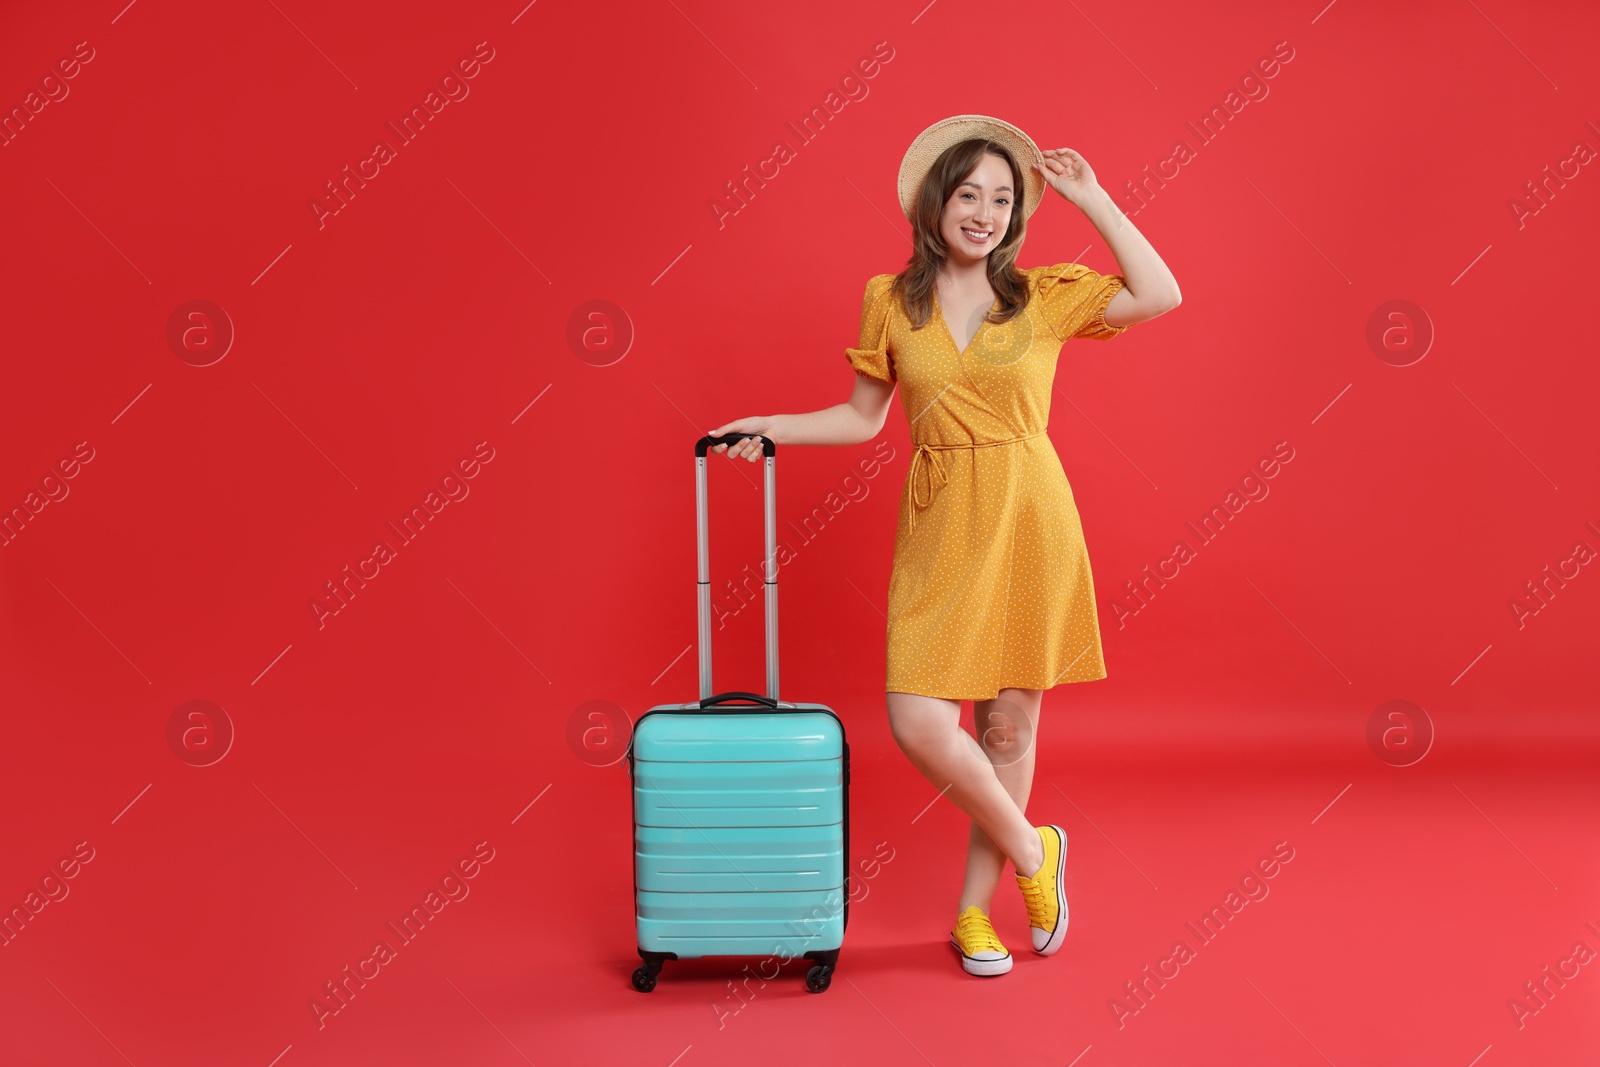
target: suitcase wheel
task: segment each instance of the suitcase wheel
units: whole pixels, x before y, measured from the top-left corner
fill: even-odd
[[[808,990],[814,993],[821,993],[829,988],[834,967],[832,964],[819,963],[809,970],[806,977],[806,983]]]
[[[632,983],[634,988],[641,992],[650,992],[655,988],[657,976],[661,968],[659,964],[653,966],[649,964],[641,964],[632,974]]]

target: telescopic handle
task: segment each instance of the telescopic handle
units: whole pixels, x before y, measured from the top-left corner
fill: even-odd
[[[706,459],[708,447],[724,444],[732,445],[747,438],[759,438],[762,442],[764,485],[765,552],[764,583],[767,696],[776,704],[778,700],[778,623],[775,486],[775,442],[760,434],[731,433],[721,436],[706,435],[695,443],[697,547],[697,595],[700,695],[702,703],[713,697],[710,572],[709,568],[708,499]]]
[[[705,456],[709,447],[727,444],[731,446],[747,438],[759,438],[763,443],[763,455],[768,457],[775,456],[775,443],[762,435],[739,432],[732,432],[721,436],[708,435],[700,439],[696,445],[696,457]]]

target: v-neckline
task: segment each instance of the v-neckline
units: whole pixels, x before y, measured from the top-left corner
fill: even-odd
[[[933,304],[953,348],[957,349],[958,357],[964,357],[970,349],[984,329],[990,324],[988,320],[988,312],[993,311],[999,302],[997,298],[992,301],[977,329],[969,340],[965,349],[960,348],[949,321],[943,314],[942,303],[939,298],[936,286],[933,291]]]

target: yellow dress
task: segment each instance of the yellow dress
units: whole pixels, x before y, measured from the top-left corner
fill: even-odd
[[[897,383],[915,451],[901,493],[889,594],[886,690],[960,700],[990,699],[1007,687],[1039,689],[1105,677],[1091,570],[1074,495],[1046,431],[1059,350],[1067,338],[1110,339],[1126,330],[1104,323],[1104,308],[1125,283],[1121,275],[1101,275],[1077,263],[1028,268],[1029,306],[1006,324],[983,323],[965,352],[958,351],[935,298],[927,325],[916,331],[889,290],[893,275],[876,275],[865,286],[859,346],[845,351],[855,372]]]

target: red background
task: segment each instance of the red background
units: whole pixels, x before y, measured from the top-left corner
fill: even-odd
[[[1600,1044],[1600,978],[1581,968],[1519,1024],[1508,1002],[1582,945],[1599,951],[1594,643],[1600,578],[1569,558],[1599,547],[1591,303],[1600,176],[1565,159],[1600,147],[1591,12],[1579,4],[1004,6],[977,3],[312,5],[12,5],[0,43],[4,110],[66,87],[0,147],[6,213],[4,509],[29,508],[3,544],[5,745],[0,903],[18,907],[82,841],[93,855],[0,950],[5,1063],[741,1063],[774,1050],[904,1063],[1041,1055],[1050,1063],[1577,1064]],[[963,111],[995,114],[1085,156],[1180,280],[1182,308],[1112,341],[1065,345],[1050,429],[1075,490],[1094,567],[1109,678],[1048,692],[1030,817],[1068,829],[1072,933],[1059,957],[1033,958],[1008,872],[994,913],[1019,965],[993,982],[968,978],[944,943],[958,892],[967,822],[893,746],[883,713],[884,607],[908,437],[898,401],[877,443],[781,450],[779,522],[829,514],[782,575],[782,696],[838,710],[855,752],[851,851],[858,896],[834,988],[806,995],[797,968],[733,1001],[727,982],[747,960],[669,964],[649,998],[634,992],[626,725],[654,705],[695,698],[692,443],[740,415],[817,410],[848,397],[862,286],[910,251],[893,181],[905,145],[929,122]],[[1108,1004],[1280,840],[1295,850],[1262,900],[1121,1027]],[[311,1002],[482,841],[493,854],[428,930],[319,1027]],[[715,585],[760,558],[758,467],[711,462]],[[493,58],[335,213],[312,206],[482,41]],[[1082,215],[1049,192],[1019,262],[1117,266]],[[760,610],[740,612],[717,638],[717,689],[762,689]],[[1282,441],[1294,455],[1211,544],[1187,531]],[[1208,144],[1191,130],[1282,41],[1293,54]],[[1184,538],[1198,555],[1122,626],[1125,585]],[[889,55],[810,144],[789,129],[877,49]],[[781,138],[795,157],[721,223],[711,205]],[[312,605],[382,537],[396,556],[321,623]],[[1142,208],[1125,187],[1182,139],[1195,153]],[[1416,706],[1398,749],[1368,744],[1369,721],[1391,699]],[[442,486],[458,494],[411,544],[387,528]],[[1570,578],[1519,624],[1512,604],[1549,564]],[[1417,307],[1387,348],[1367,341],[1373,316],[1394,299]],[[187,741],[168,726],[195,699],[221,708]],[[196,299],[221,309],[174,345],[169,325]],[[69,80],[47,80],[83,40],[93,52]],[[601,330],[581,333],[595,300],[614,304]],[[1546,165],[1570,176],[1532,199]],[[1432,731],[1420,763],[1395,756]],[[478,448],[473,478],[446,480]]]

